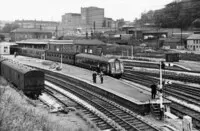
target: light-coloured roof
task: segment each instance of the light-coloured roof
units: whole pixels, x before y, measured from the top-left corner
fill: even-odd
[[[191,40],[195,39],[196,41],[196,39],[200,40],[200,34],[194,34],[190,35],[187,39],[187,40]]]
[[[0,42],[0,46],[2,45],[6,46],[4,45],[18,45],[16,43],[12,42]]]
[[[49,40],[49,44],[73,44],[75,42],[72,40]]]
[[[48,44],[49,40],[50,39],[26,39],[28,40],[16,41],[17,44]]]

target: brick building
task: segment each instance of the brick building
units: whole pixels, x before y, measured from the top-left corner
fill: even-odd
[[[12,31],[11,32],[11,41],[17,41],[29,39],[48,39],[52,38],[52,32],[47,30],[41,29],[29,28],[31,29],[27,28],[18,28]]]

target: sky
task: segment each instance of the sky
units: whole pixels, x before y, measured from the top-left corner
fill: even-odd
[[[140,18],[142,12],[163,8],[165,5],[175,0],[1,0],[0,15],[0,20],[10,20],[8,21],[20,20],[24,19],[25,20],[39,20],[52,21],[50,20],[57,21],[61,21],[61,18],[63,14],[68,13],[80,13],[81,11],[81,7],[85,7],[94,6],[101,8],[104,8],[104,16],[106,17],[113,18],[114,20],[118,19],[123,18],[127,21],[132,21],[136,18]]]

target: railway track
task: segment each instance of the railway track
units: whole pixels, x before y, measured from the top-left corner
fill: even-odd
[[[77,110],[79,110],[83,112],[85,116],[86,115],[89,119],[90,121],[94,122],[98,129],[103,130],[110,130],[115,131],[118,129],[114,129],[117,127],[114,127],[108,123],[103,119],[99,116],[101,115],[96,114],[87,108],[85,108],[85,107],[74,100],[70,98],[51,87],[46,85],[45,87],[46,91],[46,93],[55,99],[60,103],[62,104],[64,108],[67,107],[73,107]]]
[[[124,67],[126,68],[139,67],[146,68],[159,69],[160,66],[159,63],[147,62],[135,62],[127,61],[123,61],[124,63]],[[175,65],[171,67],[170,66],[166,66],[165,69],[166,70],[175,71],[176,73],[176,71],[180,72],[189,73],[200,73],[200,71],[194,71],[186,69],[182,67],[180,67],[176,65]]]
[[[199,92],[200,89],[195,87],[191,87],[191,88],[184,85],[182,86],[178,84],[175,84],[171,85],[165,86],[163,91],[166,96],[172,96],[179,99],[186,101],[186,102],[194,104],[200,106],[199,101],[200,97]],[[176,101],[172,101],[171,108],[173,113],[180,117],[181,119],[183,116],[184,115],[188,115],[192,117],[193,119],[193,123],[196,127],[200,128],[200,117],[196,117],[199,116],[200,116],[200,112],[198,112],[192,109],[175,102]],[[157,79],[137,73],[129,72],[126,69],[125,72],[122,78],[133,82],[138,83],[145,86],[150,88],[150,85],[154,82],[160,82]],[[185,110],[186,108],[186,112]]]
[[[68,91],[79,97],[81,99],[85,101],[94,107],[105,115],[115,123],[114,125],[117,125],[122,128],[121,129],[129,131],[158,131],[158,129],[156,127],[149,123],[133,112],[105,98],[91,91],[84,89],[81,87],[73,83],[67,82],[64,80],[60,78],[56,78],[56,77],[49,75],[47,75],[45,76],[47,80],[52,82],[57,85],[63,89]]]
[[[167,70],[163,70],[163,78],[168,79],[181,81],[186,82],[188,82],[200,84],[199,80],[200,78],[199,73],[195,72],[195,73],[190,72],[174,71]],[[133,69],[134,66],[124,66],[125,70],[130,70],[128,71],[132,72],[136,72],[141,74],[150,76],[159,78],[159,68],[157,68],[157,70],[156,70],[148,68],[140,68],[136,67],[135,70],[135,71]],[[188,73],[190,74],[187,74]]]
[[[170,85],[165,85],[163,88],[166,94],[176,97],[189,103],[191,103],[200,106],[199,100],[200,98],[200,92],[199,94],[200,88],[196,87],[190,86],[174,83]],[[159,81],[159,80],[143,74],[141,74],[137,72],[131,71],[129,73],[129,70],[125,70],[125,72],[123,78],[140,84],[145,85],[145,86],[150,87],[150,85],[154,83],[158,83]]]
[[[128,68],[133,67],[141,67],[146,68],[159,69],[159,65],[160,66],[158,62],[156,63],[146,61],[148,62],[134,62],[130,61],[132,62],[128,61],[124,61],[124,65],[126,69],[127,66]],[[174,67],[166,67],[166,70],[176,71],[189,72],[193,72],[194,74],[194,71],[189,71],[185,69],[181,68],[177,66],[172,66]]]

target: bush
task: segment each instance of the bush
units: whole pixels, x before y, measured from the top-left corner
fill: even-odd
[[[11,131],[16,130],[21,131],[25,131],[29,130],[30,131],[34,130],[41,131],[59,131],[63,130],[63,128],[53,123],[49,122],[45,114],[39,113],[39,112],[35,110],[35,108],[29,106],[25,100],[21,98],[21,96],[14,90],[10,88],[7,87],[9,86],[2,86],[6,84],[4,80],[0,79],[0,130],[3,131]]]

